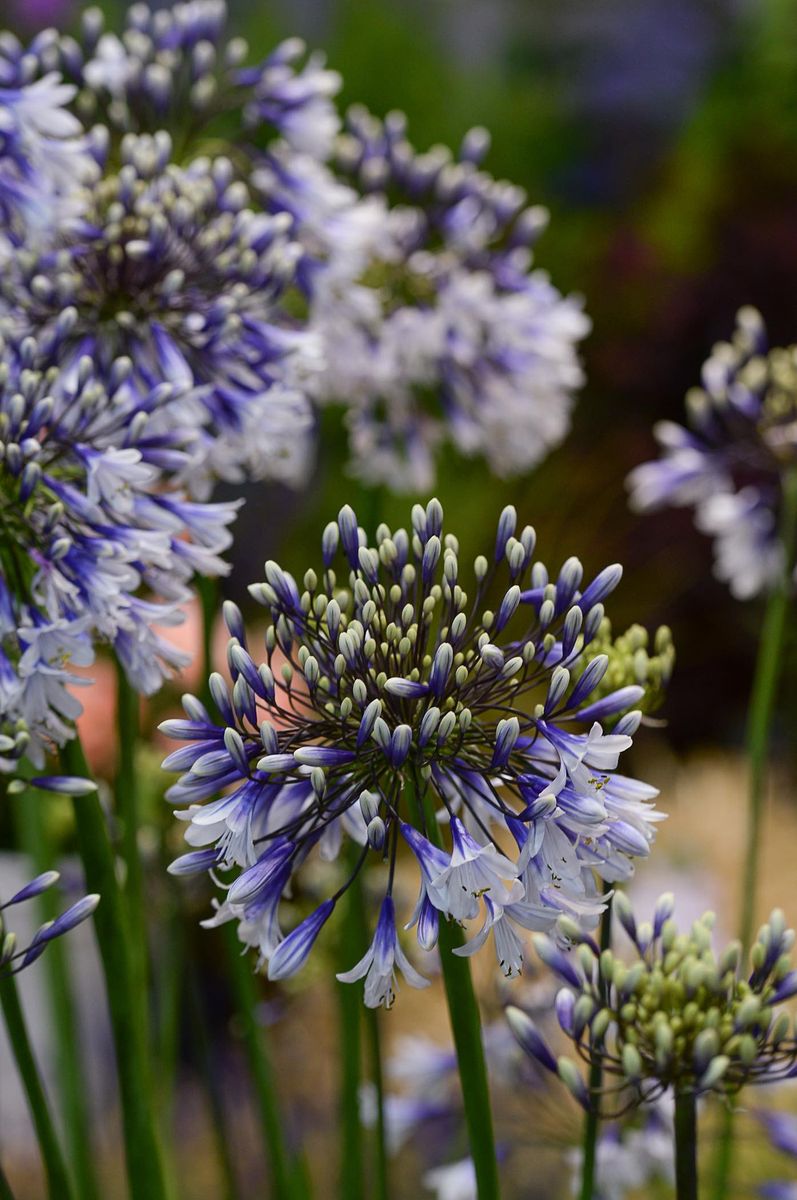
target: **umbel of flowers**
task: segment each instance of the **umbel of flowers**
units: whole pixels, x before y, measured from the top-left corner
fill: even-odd
[[[448,440],[464,454],[484,456],[494,475],[507,476],[529,470],[563,439],[569,429],[572,397],[583,378],[575,347],[590,329],[579,300],[562,297],[545,272],[532,268],[534,245],[547,223],[546,211],[530,205],[524,189],[492,177],[483,165],[491,141],[485,129],[470,130],[457,153],[439,145],[422,154],[408,140],[406,118],[397,112],[380,121],[359,106],[348,112],[345,132],[335,144],[337,173],[362,197],[352,211],[340,213],[328,224],[333,235],[325,265],[314,276],[310,317],[324,344],[328,369],[317,377],[317,398],[346,406],[354,473],[369,483],[387,480],[394,490],[423,491],[434,485],[436,450]]]
[[[235,178],[231,162],[224,157],[196,159],[184,169],[172,161],[172,137],[164,133],[126,136],[121,143],[119,168],[106,169],[85,209],[84,220],[69,232],[62,230],[55,246],[21,247],[7,266],[0,293],[6,311],[20,328],[50,329],[67,306],[75,313],[68,338],[61,338],[61,360],[65,367],[87,354],[104,377],[115,359],[126,355],[134,367],[129,381],[144,395],[161,381],[183,389],[194,388],[192,411],[185,416],[197,426],[190,463],[182,472],[195,493],[216,476],[235,481],[248,477],[280,478],[295,485],[303,479],[311,413],[306,397],[284,382],[286,363],[306,342],[298,331],[286,327],[279,308],[284,291],[293,282],[300,247],[287,236],[291,217],[252,211],[246,186]]]
[[[563,1080],[582,1106],[617,1109],[636,1102],[653,1100],[667,1090],[695,1097],[709,1093],[732,1096],[749,1083],[771,1083],[791,1076],[797,1061],[797,1042],[790,1015],[776,1008],[797,993],[797,973],[789,959],[795,936],[778,909],[760,929],[745,971],[740,945],[734,941],[719,955],[712,949],[713,914],[708,913],[694,923],[689,934],[680,934],[672,918],[673,896],[661,896],[651,922],[637,923],[625,894],[617,892],[612,906],[633,944],[637,957],[629,965],[608,949],[601,952],[591,937],[565,918],[559,931],[577,947],[570,955],[543,934],[534,939],[543,959],[565,985],[555,1000],[559,1024],[587,1065],[597,1063],[616,1083],[605,1082],[601,1095],[591,1095],[574,1061],[565,1057],[556,1058],[528,1016],[516,1007],[508,1010],[510,1025],[529,1054]]]
[[[170,668],[186,661],[156,628],[178,622],[194,572],[212,576],[227,569],[218,554],[229,544],[228,526],[234,515],[236,504],[198,504],[161,485],[171,468],[189,459],[196,428],[178,417],[185,395],[166,384],[145,391],[131,385],[132,363],[123,357],[110,364],[105,381],[96,378],[91,360],[82,356],[68,369],[62,366],[61,343],[71,336],[78,314],[67,308],[48,332],[35,339],[0,338],[0,767],[9,772],[24,752],[39,766],[47,749],[72,738],[80,704],[70,687],[83,681],[73,671],[91,663],[96,641],[111,643],[133,686],[146,694],[155,691]]]
[[[664,420],[654,429],[662,450],[661,459],[638,466],[629,476],[632,504],[642,511],[675,504],[694,508],[697,527],[714,538],[715,572],[738,598],[747,599],[778,584],[786,563],[781,531],[785,485],[794,490],[794,474],[797,467],[797,347],[769,349],[763,319],[753,308],[740,309],[732,341],[717,344],[703,368],[701,386],[692,389],[686,397],[688,429]]]
[[[379,527],[372,545],[349,506],[323,532],[320,570],[309,569],[299,583],[272,561],[251,592],[270,612],[265,661],[256,661],[236,606],[225,604],[231,686],[217,673],[209,681],[217,716],[192,697],[184,698],[186,718],[165,722],[164,732],[187,743],[168,757],[165,767],[183,773],[168,795],[187,824],[186,839],[195,849],[174,863],[173,871],[234,872],[214,922],[237,920],[243,940],[257,948],[273,979],[299,969],[347,884],[331,896],[285,938],[278,922],[281,896],[312,850],[333,859],[345,835],[362,846],[358,870],[368,861],[386,864],[385,894],[372,948],[347,978],[366,976],[367,1004],[392,1003],[397,964],[416,987],[423,982],[399,946],[392,892],[396,859],[401,845],[415,858],[421,876],[417,905],[409,920],[424,950],[436,945],[440,916],[464,923],[482,919],[481,929],[462,952],[471,953],[493,932],[498,959],[507,976],[520,972],[524,947],[517,929],[548,930],[563,913],[591,925],[605,906],[595,879],[628,879],[636,857],[647,855],[654,835],[653,788],[615,771],[640,721],[641,686],[634,685],[594,698],[609,661],[606,655],[585,659],[604,618],[604,601],[620,580],[621,568],[610,565],[586,584],[579,560],[569,557],[554,578],[534,556],[535,531],[517,527],[514,508],[502,511],[490,557],[478,556],[467,578],[460,571],[457,538],[443,531],[443,508],[434,500],[413,508],[410,530]]]
[[[241,462],[250,474],[270,475],[296,427],[299,396],[346,407],[353,471],[365,480],[415,492],[433,486],[437,447],[450,440],[465,454],[484,456],[496,474],[520,473],[539,462],[568,432],[573,393],[583,381],[575,347],[590,327],[577,300],[563,298],[543,272],[532,268],[532,248],[548,217],[519,187],[490,177],[483,164],[490,142],[484,130],[471,130],[456,155],[440,146],[422,154],[411,145],[401,113],[380,121],[359,108],[349,112],[344,133],[334,100],[341,79],[293,38],[253,64],[245,41],[225,36],[226,6],[221,0],[193,0],[158,13],[138,3],[128,9],[122,34],[106,31],[98,9],[86,10],[78,40],[49,31],[26,48],[9,37],[0,50],[0,73],[22,90],[39,87],[40,78],[69,80],[60,90],[64,122],[78,118],[90,135],[91,153],[111,181],[117,176],[130,135],[174,141],[174,166],[187,172],[186,189],[197,189],[196,170],[220,180],[218,206],[228,215],[244,205],[286,221],[293,249],[301,247],[290,294],[280,308],[283,320],[315,334],[280,370],[271,280],[254,293],[268,304],[245,304],[240,335],[226,339],[219,387],[228,387],[237,362],[246,380],[234,379],[230,413],[215,395],[214,414],[225,436],[216,447],[229,469]],[[191,328],[218,346],[222,318],[239,319],[239,302],[222,314],[221,303],[191,298]],[[178,318],[197,278],[192,269],[177,283],[162,256],[169,287],[166,306]],[[132,233],[139,275],[161,257],[163,238]],[[244,295],[249,275],[223,238],[228,288],[239,274]],[[272,437],[282,450],[247,461],[246,451]],[[217,296],[219,271],[205,269],[198,293]],[[158,363],[167,380],[182,367],[180,346],[173,362]],[[89,215],[90,237],[96,238],[108,221]],[[82,260],[82,238],[69,239],[73,256]],[[289,390],[293,408],[286,411],[277,383]]]

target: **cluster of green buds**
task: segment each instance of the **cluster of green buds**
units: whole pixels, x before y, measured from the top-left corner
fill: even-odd
[[[570,954],[544,935],[534,938],[539,955],[566,985],[556,996],[558,1022],[586,1065],[600,1065],[605,1080],[599,1094],[592,1095],[578,1067],[570,1057],[555,1057],[525,1012],[511,1007],[507,1014],[514,1033],[528,1054],[560,1077],[583,1107],[621,1111],[640,1100],[648,1102],[670,1089],[677,1095],[733,1094],[750,1083],[772,1083],[797,1072],[797,1037],[788,1014],[775,1009],[797,992],[797,975],[788,956],[794,942],[794,931],[786,928],[783,913],[776,909],[760,931],[750,954],[749,973],[742,972],[742,946],[734,941],[718,956],[712,948],[713,914],[707,913],[694,923],[689,934],[680,934],[672,918],[674,900],[670,894],[660,897],[651,922],[637,923],[626,896],[617,892],[612,907],[637,952],[636,962],[625,964],[610,949],[602,950],[568,918],[561,919],[558,930],[575,948]]]
[[[608,694],[627,686],[635,685],[644,688],[644,694],[636,706],[644,713],[654,712],[663,702],[675,662],[675,648],[669,626],[660,626],[652,637],[644,627],[634,623],[622,634],[613,637],[611,620],[603,618],[597,636],[585,655],[585,667],[591,659],[599,655],[606,655],[609,665],[599,687],[599,692]]]

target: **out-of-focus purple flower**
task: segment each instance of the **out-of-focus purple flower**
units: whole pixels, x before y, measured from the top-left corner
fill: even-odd
[[[674,504],[693,508],[697,527],[714,538],[715,572],[739,599],[747,599],[769,589],[779,580],[784,567],[784,553],[778,536],[785,474],[797,469],[797,353],[794,348],[769,350],[763,320],[754,309],[741,309],[732,342],[718,344],[703,367],[702,386],[687,394],[688,429],[670,422],[660,422],[654,430],[663,452],[658,460],[637,466],[628,478],[632,506],[642,512]]]
[[[480,165],[490,142],[484,130],[471,130],[457,157],[440,146],[422,155],[408,143],[405,120],[398,112],[381,122],[362,109],[351,109],[335,161],[340,176],[352,189],[358,200],[322,214],[305,236],[326,246],[321,265],[310,274],[312,321],[325,346],[326,370],[316,380],[319,401],[346,405],[354,472],[369,483],[385,482],[395,490],[424,491],[434,485],[436,452],[441,442],[452,441],[464,454],[485,456],[493,472],[505,477],[527,470],[563,439],[569,427],[572,396],[583,380],[575,348],[590,326],[577,300],[563,298],[543,271],[531,270],[531,248],[548,218],[541,208],[528,207],[521,188],[491,178]]]
[[[64,366],[63,344],[73,334],[78,314],[66,308],[40,338],[0,338],[0,485],[5,535],[0,560],[0,770],[12,771],[22,754],[41,767],[47,749],[74,737],[74,723],[82,708],[71,687],[89,681],[74,674],[74,668],[91,665],[96,641],[111,642],[136,689],[153,693],[173,666],[185,665],[186,657],[165,639],[158,627],[178,623],[194,572],[211,575],[227,570],[220,554],[230,542],[229,529],[237,504],[195,504],[169,485],[168,469],[188,459],[196,432],[183,407],[187,395],[167,385],[145,390],[131,385],[132,363],[122,357],[109,365],[105,382],[96,377],[94,362],[81,354]],[[56,778],[48,781],[55,790],[74,792],[81,784]]]
[[[19,86],[0,86],[0,261],[5,262],[22,243],[46,244],[51,241],[59,228],[75,223],[83,209],[87,195],[86,187],[96,179],[97,167],[90,153],[81,122],[66,108],[76,92],[74,86],[63,83],[57,72]]]

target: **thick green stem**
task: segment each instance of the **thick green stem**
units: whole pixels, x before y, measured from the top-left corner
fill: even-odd
[[[143,875],[139,844],[140,815],[136,774],[136,747],[139,730],[139,697],[129,682],[123,665],[117,661],[117,740],[118,760],[114,788],[116,804],[122,827],[121,850],[125,865],[125,904],[129,930],[131,966],[134,978],[133,985],[137,995],[146,997],[148,993],[148,956]],[[140,1014],[145,1038],[149,1038],[148,1006],[144,1004]]]
[[[232,925],[225,925],[223,931],[226,944],[228,972],[246,1048],[249,1067],[252,1075],[264,1141],[268,1155],[274,1200],[287,1200],[300,1194],[295,1186],[288,1155],[286,1149],[272,1065],[265,1045],[265,1033],[256,1015],[258,1000],[256,984],[248,956],[241,956],[242,948]]]
[[[389,1183],[389,1164],[387,1150],[380,1017],[379,1010],[364,1008],[358,996],[360,1019],[364,1024],[370,1062],[368,1074],[374,1087],[376,1117],[373,1134],[374,1161],[370,1179],[369,1196],[376,1200],[388,1200],[390,1190]],[[352,843],[349,847],[349,869],[356,873],[348,890],[349,920],[356,930],[343,950],[350,955],[350,961],[342,963],[341,970],[347,970],[362,956],[370,942],[371,933],[369,928],[368,909],[362,874],[357,868],[360,855],[359,847]]]
[[[222,1181],[221,1200],[238,1200],[240,1195],[235,1172],[230,1139],[228,1135],[224,1098],[219,1083],[213,1060],[211,1045],[207,1027],[207,1017],[201,998],[195,969],[190,967],[188,982],[188,999],[194,1045],[198,1054],[200,1068],[210,1111],[211,1122]]]
[[[375,1139],[375,1158],[372,1194],[376,1200],[389,1200],[390,1192],[390,1179],[386,1123],[385,1117],[383,1060],[381,1040],[380,1013],[378,1009],[368,1009],[365,1014],[366,1030],[370,1053],[370,1072],[375,1091],[376,1122],[374,1131]]]
[[[596,1105],[586,1114],[584,1124],[582,1177],[579,1200],[593,1200],[595,1189],[595,1176],[599,1119]],[[590,1096],[595,1097],[599,1096],[602,1084],[602,1066],[599,1059],[591,1064],[589,1075],[589,1086]],[[601,922],[600,945],[601,951],[611,949],[611,908],[607,907]]]
[[[462,932],[456,923],[440,920],[439,949],[444,985],[458,1064],[471,1155],[475,1168],[478,1200],[498,1200],[500,1191],[489,1089],[483,1047],[480,1013],[472,981],[469,960],[453,952],[465,944]],[[426,832],[431,842],[443,849],[443,841],[431,800],[427,793],[426,802]]]
[[[246,959],[241,956],[241,948],[232,926],[227,925],[223,932],[227,954],[228,971],[238,1018],[241,1024],[258,1107],[265,1146],[268,1154],[275,1200],[302,1196],[305,1191],[302,1173],[292,1168],[286,1149],[272,1067],[266,1051],[263,1031],[256,1018],[257,997],[255,981]],[[219,613],[220,598],[218,581],[197,575],[195,582],[200,601],[202,618],[201,669],[202,682],[200,696],[205,704],[211,704],[211,699],[207,681],[213,669],[212,651],[213,629]]]
[[[748,715],[747,748],[749,760],[748,826],[741,894],[740,939],[745,950],[750,948],[755,924],[761,830],[771,727],[780,676],[783,664],[783,647],[787,616],[793,601],[793,574],[797,541],[797,469],[793,469],[784,476],[780,539],[784,556],[784,570],[779,584],[770,592],[762,627]],[[725,1200],[728,1192],[733,1160],[733,1111],[729,1109],[723,1114],[714,1181],[714,1200]]]
[[[696,1099],[694,1093],[677,1093],[675,1099],[675,1156],[676,1196],[677,1200],[698,1200],[697,1147]]]
[[[117,1066],[128,1177],[132,1200],[164,1200],[166,1193],[161,1156],[154,1123],[148,1049],[143,1033],[141,1008],[147,1004],[147,996],[136,991],[128,938],[128,915],[125,910],[124,897],[116,877],[115,862],[104,814],[96,793],[73,800],[79,850],[83,861],[87,888],[100,894],[101,900],[93,919],[104,974]],[[70,775],[91,778],[78,737],[67,743],[61,753],[63,770]]]
[[[175,1082],[184,990],[185,962],[185,938],[176,903],[170,889],[168,909],[162,918],[166,935],[162,953],[162,960],[157,971],[159,986],[157,1013],[157,1082],[159,1094],[160,1126],[165,1146],[170,1146],[173,1118]]]
[[[340,1092],[340,1151],[339,1194],[342,1200],[365,1200],[363,1143],[359,1101],[359,1090],[362,1070],[361,1025],[363,1003],[360,989],[338,982],[340,1063],[341,1067]],[[339,957],[342,971],[350,969],[362,956],[363,950],[359,911],[361,904],[356,892],[361,883],[357,876],[344,897],[345,912],[341,915]]]
[[[32,1049],[14,978],[9,975],[0,976],[0,1002],[9,1036],[10,1044],[24,1088],[42,1156],[47,1180],[48,1192],[51,1200],[72,1200],[74,1193],[52,1120],[47,1100]]]
[[[81,1200],[100,1200],[95,1172],[86,1085],[83,1075],[82,1052],[73,983],[69,968],[67,947],[60,938],[52,941],[43,958],[43,967],[48,983],[50,1019],[55,1039],[58,1088],[65,1125],[67,1142],[76,1184]],[[44,819],[43,798],[25,793],[15,797],[15,818],[21,845],[38,874],[53,867],[56,857],[56,850]],[[48,889],[38,898],[42,921],[53,921],[59,913],[58,892]]]
[[[781,524],[781,538],[784,554],[784,570],[782,579],[769,596],[761,634],[748,718],[747,743],[749,759],[749,824],[744,867],[740,935],[745,950],[749,948],[752,938],[755,918],[762,814],[772,719],[783,662],[783,643],[787,617],[792,601],[792,578],[797,540],[797,470],[792,470],[784,478],[784,505]]]

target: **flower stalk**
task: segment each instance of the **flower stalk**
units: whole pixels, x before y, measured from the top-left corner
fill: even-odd
[[[783,645],[787,616],[793,593],[793,572],[797,547],[797,467],[785,474],[783,486],[783,509],[781,521],[781,541],[784,557],[783,576],[769,596],[763,624],[750,704],[747,737],[748,752],[750,761],[748,830],[743,880],[740,937],[744,948],[749,948],[754,928],[761,832],[761,823],[771,727],[778,685],[783,664]]]
[[[223,931],[226,943],[228,976],[232,989],[237,1015],[240,1021],[252,1076],[263,1138],[268,1157],[274,1200],[300,1200],[301,1192],[293,1179],[283,1131],[278,1098],[276,1093],[273,1068],[265,1043],[265,1033],[256,1016],[258,1001],[255,976],[231,925],[226,925]]]
[[[675,1098],[675,1158],[676,1192],[677,1200],[698,1200],[696,1098],[694,1092],[678,1092]]]
[[[0,976],[0,1002],[8,1033],[10,1043],[23,1085],[36,1132],[45,1170],[50,1200],[73,1200],[74,1192],[52,1119],[47,1099],[31,1045],[15,979],[8,973]]]
[[[500,1191],[489,1089],[483,1047],[481,1021],[468,959],[453,953],[464,945],[464,938],[460,927],[452,921],[442,920],[439,926],[439,947],[444,986],[459,1070],[470,1149],[476,1176],[478,1200],[499,1200]],[[431,796],[428,791],[422,799],[429,839],[441,849],[443,843]]]
[[[592,1107],[586,1112],[584,1120],[583,1159],[580,1200],[593,1200],[595,1185],[595,1178],[599,1124],[599,1113],[596,1107]],[[611,908],[608,906],[602,917],[600,936],[600,948],[602,952],[611,949],[612,934],[611,923]],[[590,1066],[588,1086],[591,1095],[599,1095],[602,1086],[603,1074],[601,1061],[596,1059]]]
[[[243,1031],[265,1146],[268,1156],[275,1200],[300,1199],[304,1192],[300,1171],[292,1171],[286,1148],[272,1066],[264,1042],[263,1031],[256,1017],[257,997],[254,978],[241,954],[242,947],[229,926],[224,932],[228,971],[237,1016]],[[207,681],[213,670],[213,628],[219,601],[219,588],[216,580],[205,576],[196,576],[196,586],[201,608],[201,652],[202,678]],[[203,700],[211,702],[210,692],[206,686]]]
[[[748,820],[741,900],[740,937],[743,947],[747,948],[752,940],[755,918],[763,809],[772,719],[783,662],[783,648],[787,617],[792,600],[795,557],[797,550],[797,467],[785,473],[783,484],[783,504],[780,535],[784,559],[782,578],[770,592],[764,617],[750,702],[747,735],[749,767]],[[714,1200],[723,1200],[727,1193],[732,1167],[734,1113],[729,1109],[723,1114],[714,1184]]]
[[[81,1200],[97,1200],[99,1195],[94,1167],[87,1096],[82,1078],[81,1049],[74,990],[66,951],[58,937],[51,942],[45,960],[52,1027],[57,1049],[58,1085],[71,1161]],[[21,844],[37,872],[44,872],[52,865],[55,853],[39,799],[24,793],[15,798],[15,818]],[[56,920],[59,907],[54,894],[48,889],[41,894],[39,902],[42,920]]]
[[[134,986],[138,995],[148,996],[147,982],[149,977],[146,920],[145,916],[143,875],[139,844],[140,811],[136,773],[136,748],[139,732],[139,697],[130,682],[123,664],[117,660],[117,739],[118,761],[115,779],[115,798],[122,825],[121,851],[125,864],[125,895],[130,935],[131,965],[135,979]],[[140,1014],[144,1027],[145,1036],[148,1037],[147,1005]]]
[[[340,1150],[339,1193],[342,1200],[365,1200],[363,1133],[359,1105],[359,1093],[362,1071],[361,1013],[363,1008],[360,994],[345,983],[338,983],[340,1046]],[[339,958],[346,967],[359,958],[363,949],[360,925],[360,913],[362,909],[361,881],[358,874],[346,897],[346,908],[341,918]]]
[[[136,978],[132,967],[128,932],[129,921],[123,894],[117,880],[114,858],[104,814],[96,793],[74,799],[77,838],[88,887],[103,896],[94,923],[105,980],[118,1072],[128,1179],[132,1200],[166,1200],[167,1195],[160,1150],[154,1124],[148,1049],[140,1016],[141,1007],[147,1004],[147,996],[135,993]],[[69,775],[90,779],[90,773],[79,739],[75,736],[61,751],[62,766]]]

